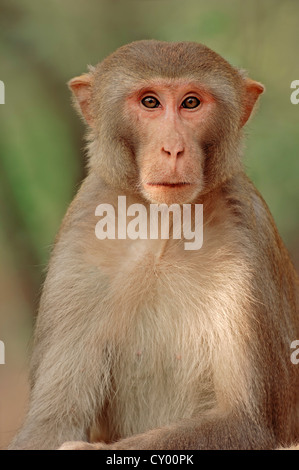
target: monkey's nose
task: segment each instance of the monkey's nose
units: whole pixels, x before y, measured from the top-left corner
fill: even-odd
[[[163,146],[162,149],[162,153],[168,155],[169,157],[173,157],[178,158],[183,155],[184,151],[184,146],[182,145],[176,145],[172,146]]]

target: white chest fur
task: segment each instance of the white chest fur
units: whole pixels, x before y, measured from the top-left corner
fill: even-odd
[[[225,368],[236,368],[236,376],[242,371],[235,365],[234,350],[238,337],[238,316],[247,286],[243,283],[247,278],[244,274],[247,269],[241,254],[237,254],[232,242],[233,234],[226,238],[227,227],[223,226],[221,232],[213,227],[206,226],[204,233],[204,245],[199,251],[184,251],[182,240],[117,240],[101,242],[101,270],[105,275],[107,287],[104,303],[108,321],[105,325],[110,332],[107,339],[114,345],[112,370],[113,390],[108,412],[110,425],[120,436],[125,436],[193,416],[216,405],[217,397],[214,366],[225,367],[221,372],[225,388]],[[239,291],[230,288],[239,284]]]

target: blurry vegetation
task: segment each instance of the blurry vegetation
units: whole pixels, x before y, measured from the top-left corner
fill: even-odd
[[[32,315],[36,308],[38,293],[52,243],[66,209],[84,175],[83,126],[72,108],[66,82],[74,76],[86,71],[87,64],[95,64],[121,45],[134,40],[152,38],[171,41],[190,40],[202,42],[218,52],[233,64],[248,70],[251,77],[266,84],[266,93],[261,97],[260,110],[247,127],[245,166],[270,207],[282,235],[294,259],[299,261],[299,183],[299,107],[290,103],[290,82],[299,78],[298,44],[299,40],[299,3],[295,0],[209,0],[63,0],[51,0],[39,2],[35,0],[0,0],[0,78],[6,85],[6,105],[0,105],[0,206],[1,212],[0,235],[0,339],[6,343],[7,362],[13,361],[15,347],[18,351],[18,340],[29,334]]]

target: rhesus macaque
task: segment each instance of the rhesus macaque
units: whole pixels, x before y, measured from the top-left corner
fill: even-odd
[[[191,42],[171,43],[154,41],[136,41],[122,47],[89,72],[68,82],[76,103],[89,128],[88,175],[66,214],[53,251],[41,299],[31,365],[31,401],[25,423],[11,445],[12,449],[270,449],[295,443],[299,438],[299,367],[292,363],[290,344],[299,337],[298,278],[265,202],[245,174],[241,158],[243,129],[264,87],[205,46]],[[169,239],[96,239],[96,207],[103,203],[113,205],[117,216],[118,196],[126,196],[127,205],[140,204],[148,208],[150,204],[203,204],[203,246],[197,250],[184,250],[184,238],[175,240],[169,227]]]

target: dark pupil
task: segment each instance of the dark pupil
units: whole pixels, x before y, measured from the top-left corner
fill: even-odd
[[[182,104],[182,106],[186,108],[193,108],[197,107],[200,103],[200,101],[195,97],[188,97]]]
[[[146,107],[151,108],[158,107],[159,103],[157,99],[153,97],[147,97],[143,99],[142,100],[142,104]]]

